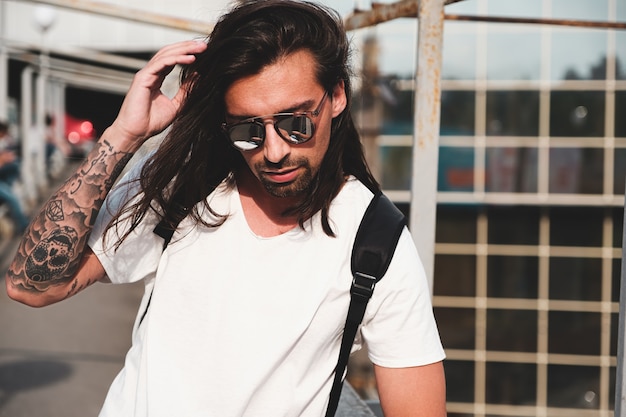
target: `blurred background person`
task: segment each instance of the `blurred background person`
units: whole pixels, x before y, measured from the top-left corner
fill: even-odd
[[[4,122],[0,122],[0,204],[7,206],[12,220],[14,224],[16,234],[22,234],[28,225],[29,221],[24,213],[19,199],[14,190],[14,186],[20,175],[20,163],[17,152],[17,143],[9,133],[9,128],[8,124]]]

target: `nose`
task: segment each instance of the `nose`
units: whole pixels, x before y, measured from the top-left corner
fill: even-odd
[[[271,120],[265,123],[265,139],[263,145],[264,158],[271,163],[279,163],[289,155],[292,147],[284,140],[280,136],[277,132]]]

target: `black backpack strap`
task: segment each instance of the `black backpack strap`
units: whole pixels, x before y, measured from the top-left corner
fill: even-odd
[[[168,222],[163,219],[160,220],[153,230],[153,233],[157,235],[163,239],[163,244],[162,251],[165,251],[171,240],[175,231],[180,223],[186,216],[188,210],[180,206],[181,214],[177,224],[173,226],[169,225]],[[154,289],[150,295],[144,311],[139,321],[140,326],[147,314],[151,301]],[[180,197],[174,194],[175,203],[180,201]]]
[[[172,201],[176,211],[176,215],[174,218],[173,224],[169,224],[165,219],[161,219],[153,230],[154,233],[163,239],[163,251],[167,248],[172,238],[175,231],[182,220],[187,216],[189,209],[182,204],[182,195],[178,194],[173,194]],[[215,189],[212,187],[211,192]]]
[[[167,248],[176,229],[168,226],[166,220],[161,220],[153,230],[153,234],[154,233],[163,239],[163,252]]]
[[[153,230],[153,233],[157,235],[163,239],[163,246],[162,250],[165,251],[170,242],[175,231],[175,228],[169,227],[166,221],[162,219]],[[145,308],[139,321],[140,326],[147,314],[151,302],[153,291],[149,297],[148,301]]]
[[[375,285],[386,273],[394,253],[399,238],[406,223],[405,216],[384,194],[378,193],[373,198],[365,212],[356,235],[352,253],[351,264],[353,279],[350,292],[351,298],[341,343],[339,358],[335,370],[326,417],[333,417],[337,409],[343,383],[343,377],[358,328],[363,319],[368,302],[373,293]]]

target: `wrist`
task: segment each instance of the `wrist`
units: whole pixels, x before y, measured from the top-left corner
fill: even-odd
[[[105,130],[101,136],[100,141],[105,141],[117,151],[127,153],[135,153],[141,146],[143,142],[143,139],[134,136],[125,131],[114,123]]]

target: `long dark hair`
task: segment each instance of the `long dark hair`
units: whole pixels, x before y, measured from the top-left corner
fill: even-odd
[[[212,211],[205,199],[211,191],[226,179],[233,185],[235,171],[247,168],[241,154],[231,146],[221,129],[225,113],[224,96],[229,87],[238,79],[259,73],[263,68],[296,51],[307,50],[315,57],[317,78],[321,86],[330,93],[343,80],[348,106],[332,121],[330,144],[321,164],[318,174],[301,202],[288,213],[297,215],[301,226],[317,212],[321,210],[322,226],[326,234],[334,236],[328,218],[329,205],[341,188],[346,175],[353,175],[373,191],[377,191],[379,186],[367,167],[360,139],[350,114],[351,92],[349,60],[350,47],[340,17],[334,10],[310,2],[287,0],[242,1],[228,13],[222,16],[207,39],[208,48],[198,56],[195,62],[182,70],[181,81],[191,81],[191,88],[164,141],[143,167],[139,180],[142,194],[137,202],[127,207],[113,219],[110,226],[117,223],[126,214],[131,220],[130,231],[142,220],[148,210],[154,210],[173,229],[183,217],[190,215],[196,223],[211,227],[219,226],[227,217]],[[213,214],[211,222],[201,218],[202,206]]]

